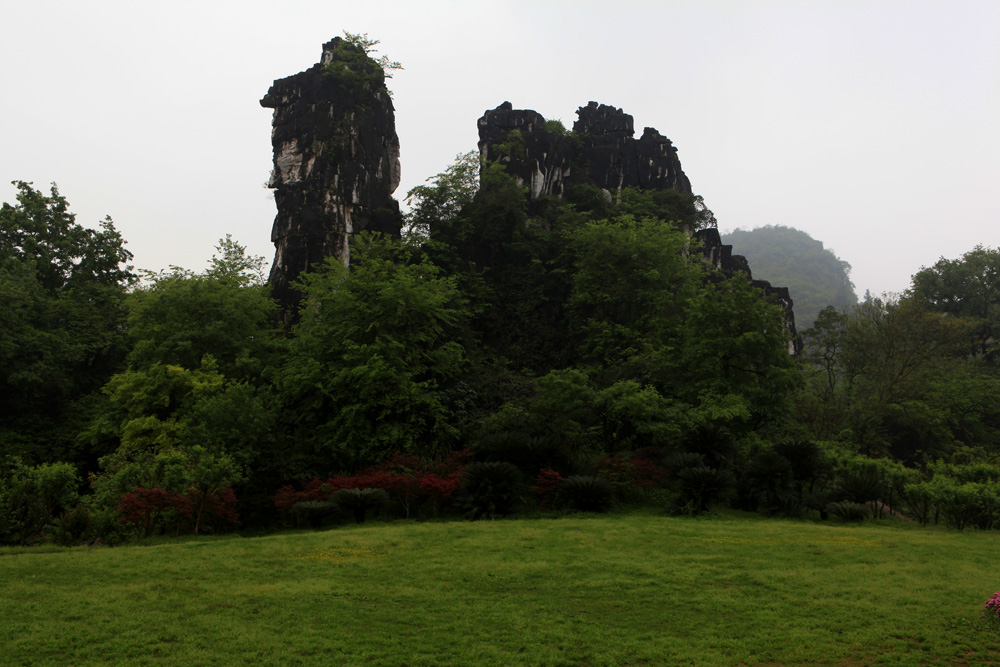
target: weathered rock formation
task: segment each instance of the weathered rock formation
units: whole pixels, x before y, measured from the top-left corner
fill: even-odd
[[[690,182],[683,171],[672,142],[652,128],[645,128],[640,139],[634,139],[633,118],[617,108],[592,102],[576,111],[578,117],[571,136],[557,124],[547,123],[541,115],[531,110],[514,110],[508,101],[479,118],[480,152],[486,160],[503,162],[512,174],[529,187],[533,199],[545,195],[561,196],[569,183],[586,183],[598,186],[610,194],[627,187],[650,189],[672,189],[691,194]]]
[[[278,211],[271,232],[276,251],[269,279],[288,317],[293,317],[299,294],[290,286],[299,276],[332,256],[349,262],[349,236],[365,229],[399,236],[401,224],[398,202],[391,196],[400,182],[399,142],[395,129],[394,110],[382,70],[361,48],[337,38],[323,45],[321,61],[308,70],[275,81],[260,103],[264,107],[274,109],[272,122],[273,172],[267,187],[273,188]]]
[[[656,190],[669,189],[692,194],[691,183],[683,171],[673,143],[654,129],[647,127],[639,139],[634,139],[633,118],[619,109],[591,101],[587,106],[579,108],[572,135],[558,124],[548,122],[534,110],[515,110],[508,101],[487,112],[479,119],[479,149],[484,160],[504,164],[507,171],[528,188],[532,199],[544,196],[563,196],[570,185],[578,183],[597,186],[611,197],[627,187]],[[732,246],[723,244],[716,227],[692,230],[701,243],[706,261],[728,275],[741,271],[753,278],[746,257],[732,254]],[[786,309],[786,321],[794,336],[794,316],[788,288],[771,286],[766,280],[752,280],[753,284]],[[796,354],[798,342],[793,342],[791,352]]]

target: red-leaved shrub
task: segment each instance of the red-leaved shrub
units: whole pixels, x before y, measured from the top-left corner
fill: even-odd
[[[209,492],[206,497],[198,487],[192,487],[183,493],[169,491],[159,487],[153,488],[139,487],[121,497],[116,511],[120,522],[142,525],[144,536],[150,536],[161,518],[169,518],[179,531],[184,519],[196,519],[192,529],[197,533],[200,521],[204,519],[218,523],[239,524],[237,510],[237,498],[231,487]]]
[[[444,503],[449,501],[459,486],[462,474],[471,457],[471,452],[463,450],[454,453],[442,460],[425,462],[416,457],[397,454],[352,476],[336,476],[325,479],[313,478],[307,481],[300,492],[290,485],[283,486],[272,498],[277,509],[286,510],[301,501],[325,501],[338,490],[352,488],[377,488],[385,490],[402,508],[405,515],[409,516],[413,507],[424,501]]]
[[[544,468],[539,473],[531,490],[539,499],[539,507],[544,509],[550,507],[554,501],[563,480],[562,475],[557,471],[551,468]]]

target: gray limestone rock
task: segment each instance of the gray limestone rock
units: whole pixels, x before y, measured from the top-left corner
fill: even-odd
[[[350,261],[348,239],[352,234],[366,229],[399,236],[402,221],[397,201],[391,196],[400,182],[399,141],[395,130],[394,109],[382,69],[361,48],[338,37],[324,45],[320,62],[303,72],[275,81],[260,103],[274,110],[272,122],[273,171],[267,187],[273,188],[278,210],[270,237],[277,248],[269,279],[289,321],[294,316],[299,294],[291,285],[300,276],[332,256],[346,262]]]

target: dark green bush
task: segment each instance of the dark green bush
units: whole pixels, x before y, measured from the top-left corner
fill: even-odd
[[[699,454],[691,452],[675,452],[666,456],[663,460],[663,465],[669,472],[671,477],[676,479],[681,471],[688,468],[704,467],[704,458]]]
[[[576,511],[595,512],[607,512],[614,504],[614,485],[609,481],[601,477],[574,475],[566,478],[560,483],[557,498],[557,504]]]
[[[883,482],[875,469],[864,469],[853,472],[845,472],[839,478],[836,485],[836,495],[841,500],[856,503],[865,503],[879,500],[883,492]]]
[[[74,506],[78,498],[79,477],[73,465],[60,462],[28,467],[17,457],[9,457],[0,462],[0,543],[30,545],[42,540],[49,524],[59,513]]]
[[[700,425],[686,434],[683,445],[685,451],[700,454],[708,466],[718,469],[728,467],[735,456],[736,448],[736,442],[734,437],[728,429],[711,421]]]
[[[735,485],[735,480],[729,471],[714,469],[703,465],[695,467],[685,468],[678,472],[677,477],[679,485],[679,492],[674,501],[674,512],[681,514],[701,514],[707,512],[711,504],[725,499],[733,492]]]
[[[79,503],[73,508],[64,512],[59,518],[56,536],[56,541],[63,545],[70,546],[79,544],[89,537],[94,523],[89,509],[83,503]]]
[[[826,508],[829,513],[845,521],[857,522],[861,522],[870,515],[869,509],[865,504],[849,501],[840,501],[827,504]]]
[[[785,457],[770,449],[760,452],[751,459],[743,469],[738,487],[738,493],[746,506],[741,509],[754,510],[761,507],[770,514],[793,513],[799,498],[794,486],[793,466]]]
[[[308,500],[294,503],[289,509],[291,513],[296,519],[296,526],[300,520],[306,520],[312,528],[319,528],[322,524],[324,519],[328,517],[335,508],[335,504],[331,501],[324,501]]]
[[[464,472],[461,486],[457,495],[457,502],[469,519],[492,518],[512,513],[521,500],[520,495],[522,483],[521,473],[513,464],[506,462],[480,462],[469,465]]]
[[[390,504],[390,498],[388,492],[380,488],[352,488],[339,490],[332,495],[331,500],[341,512],[351,515],[357,524],[363,523],[369,512],[376,513],[385,509]]]
[[[574,458],[565,446],[549,437],[528,435],[522,432],[489,433],[473,446],[477,460],[492,462],[509,462],[530,477],[536,476],[542,469],[549,468],[560,470],[572,470],[575,466]]]
[[[826,507],[833,501],[833,495],[830,491],[818,490],[810,493],[806,493],[803,500],[803,504],[807,509],[819,511],[820,519],[826,521],[829,517],[829,511]]]
[[[814,442],[803,440],[788,440],[774,445],[773,451],[787,460],[791,466],[794,483],[801,500],[805,492],[813,491],[817,483],[829,476],[830,468],[821,448]]]

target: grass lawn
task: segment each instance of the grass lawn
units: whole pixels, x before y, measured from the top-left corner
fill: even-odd
[[[1000,534],[923,529],[894,522],[856,526],[748,518],[683,519],[637,513],[598,517],[474,522],[373,524],[257,537],[195,538],[116,548],[0,548],[0,664],[261,665],[832,665],[1000,665],[1000,633],[978,618],[984,601],[1000,587]]]

